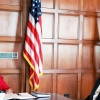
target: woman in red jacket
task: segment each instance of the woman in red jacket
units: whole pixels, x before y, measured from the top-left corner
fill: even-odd
[[[7,93],[13,93],[13,91],[6,83],[3,79],[3,78],[0,74],[0,89],[1,91],[5,91]]]

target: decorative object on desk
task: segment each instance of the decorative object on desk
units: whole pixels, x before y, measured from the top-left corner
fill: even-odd
[[[38,98],[49,97],[52,95],[50,93],[38,92],[31,92],[31,96],[32,95]]]
[[[6,93],[0,93],[0,100],[4,100],[5,94]]]
[[[12,94],[14,93],[8,93],[10,94],[5,94],[4,100],[13,99],[32,99],[37,97],[30,95],[32,94],[26,93],[21,93],[15,94],[17,93]],[[1,99],[0,98],[0,100],[1,100]]]

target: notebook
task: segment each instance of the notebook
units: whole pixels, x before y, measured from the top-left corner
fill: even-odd
[[[31,92],[31,96],[32,95],[38,98],[45,97],[50,97],[51,96],[50,93],[38,92]]]

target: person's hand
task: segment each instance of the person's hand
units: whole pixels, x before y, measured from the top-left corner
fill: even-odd
[[[6,93],[13,93],[13,90],[10,88],[6,90]]]

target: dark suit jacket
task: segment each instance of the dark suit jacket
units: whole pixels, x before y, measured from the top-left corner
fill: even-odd
[[[97,80],[91,93],[85,100],[92,100],[93,98],[93,94],[94,96],[95,92],[100,84],[100,78],[97,79]],[[100,92],[99,94],[96,99],[96,100],[100,100]]]

